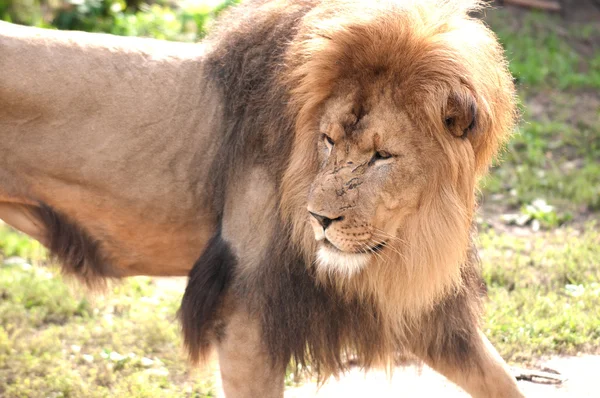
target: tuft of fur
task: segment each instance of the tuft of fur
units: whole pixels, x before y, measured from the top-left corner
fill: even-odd
[[[45,227],[48,238],[45,244],[50,252],[50,257],[56,259],[60,263],[63,273],[74,276],[91,288],[99,288],[103,287],[107,278],[118,278],[122,275],[113,267],[108,259],[101,255],[100,243],[89,235],[87,231],[71,221],[67,217],[42,202],[34,210],[35,216]]]
[[[309,365],[323,377],[347,370],[347,359],[356,356],[364,367],[389,366],[403,350],[431,358],[449,356],[458,367],[469,358],[471,336],[476,333],[480,312],[481,277],[475,251],[470,247],[475,185],[509,134],[514,124],[514,90],[501,49],[490,30],[468,14],[480,6],[478,1],[408,0],[368,2],[339,0],[328,1],[310,0],[267,1],[257,0],[231,10],[208,41],[211,49],[206,58],[205,78],[217,82],[224,102],[225,117],[220,154],[212,167],[217,193],[215,208],[223,218],[227,184],[233,174],[243,175],[243,169],[259,166],[269,170],[278,193],[279,214],[272,218],[276,225],[260,265],[247,272],[242,252],[234,262],[245,272],[228,271],[233,277],[227,289],[217,289],[217,294],[230,295],[260,319],[264,340],[273,361],[281,366],[292,360],[301,365]],[[399,251],[384,262],[371,264],[348,279],[329,274],[323,275],[314,266],[316,243],[307,219],[307,194],[319,168],[316,149],[322,105],[343,85],[364,85],[382,76],[395,86],[394,104],[405,108],[418,129],[430,136],[443,151],[442,164],[418,210],[398,228]],[[193,313],[198,306],[196,318],[183,326],[191,358],[198,358],[220,305],[212,292],[208,305],[189,301],[183,313]],[[226,285],[211,282],[215,265],[209,265],[202,283],[190,281],[189,296],[202,297],[201,288]],[[456,144],[457,135],[470,142],[469,146]],[[453,119],[451,124],[444,126],[444,114]]]
[[[209,241],[203,253],[195,264],[189,275],[189,279],[178,314],[182,325],[184,343],[188,350],[192,362],[197,363],[206,359],[210,351],[211,341],[215,337],[213,333],[215,328],[219,308],[222,303],[224,293],[228,287],[236,264],[236,260],[228,244],[223,240],[220,231]]]

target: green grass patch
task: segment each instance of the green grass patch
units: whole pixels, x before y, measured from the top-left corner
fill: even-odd
[[[589,223],[583,233],[566,228],[529,237],[500,234],[490,231],[481,234],[479,240],[483,265],[484,277],[488,285],[489,301],[487,305],[486,333],[504,358],[514,362],[533,361],[536,356],[555,354],[574,354],[578,352],[597,352],[600,345],[600,233],[595,224]]]
[[[17,232],[5,224],[0,222],[0,258],[5,257],[17,256],[29,260],[38,260],[44,257],[46,253],[42,245],[38,242],[30,238],[23,234]]]
[[[580,44],[582,48],[589,42],[600,38],[600,32],[595,25],[578,25],[576,29],[556,29],[563,24],[559,16],[533,11],[518,21],[503,10],[497,10],[490,13],[488,21],[498,36],[500,41],[504,47],[510,63],[510,70],[521,85],[526,86],[543,86],[561,89],[584,87],[600,88],[600,68],[597,67],[600,54],[596,52],[592,57],[582,55],[575,44]]]
[[[143,277],[131,278],[113,287],[104,295],[92,296],[74,283],[64,279],[55,270],[20,262],[11,261],[0,265],[0,381],[0,396],[8,398],[48,397],[206,397],[215,395],[213,376],[201,375],[189,365],[182,347],[178,323],[175,316],[182,294],[181,290],[162,287],[158,289],[152,279]]]
[[[485,193],[492,194],[511,194],[502,199],[508,204],[517,207],[530,203],[538,198],[543,198],[552,204],[570,210],[583,206],[592,211],[600,210],[600,99],[592,96],[586,102],[589,108],[586,113],[582,111],[584,103],[572,100],[570,96],[563,94],[547,100],[544,114],[535,114],[525,108],[523,121],[501,156],[501,162],[484,181]],[[527,101],[532,107],[540,105],[535,101],[540,101],[539,96]],[[598,110],[588,103],[596,100]],[[524,92],[523,97],[528,97]]]

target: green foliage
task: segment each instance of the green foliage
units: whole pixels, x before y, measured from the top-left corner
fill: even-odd
[[[0,18],[12,22],[47,28],[52,27],[63,30],[77,30],[109,33],[117,35],[151,37],[159,39],[182,41],[195,41],[206,35],[206,30],[212,19],[228,6],[238,2],[238,0],[192,0],[174,3],[162,0],[144,2],[138,1],[106,0],[0,0]]]
[[[586,86],[600,88],[600,68],[597,67],[600,54],[596,52],[595,57],[585,57],[580,54],[570,40],[589,40],[600,35],[596,25],[588,25],[578,26],[573,33],[557,31],[556,27],[561,25],[560,17],[538,12],[530,12],[519,24],[517,28],[508,28],[506,22],[511,17],[506,13],[500,12],[493,15],[490,21],[506,51],[507,56],[510,61],[510,70],[520,83],[525,86],[540,86],[555,87],[562,89]]]
[[[37,260],[41,258],[45,255],[45,251],[39,242],[31,239],[29,237],[10,228],[7,225],[0,223],[0,261],[2,256],[7,257],[17,256],[29,260]]]

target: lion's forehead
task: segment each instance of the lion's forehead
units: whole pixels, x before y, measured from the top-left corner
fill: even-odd
[[[386,95],[380,95],[372,99],[361,97],[351,97],[345,96],[332,98],[324,104],[318,133],[328,135],[335,140],[347,139],[348,149],[356,148],[362,150],[370,150],[381,144],[403,146],[409,146],[421,137],[425,140],[423,136],[416,133],[415,125],[406,109]]]

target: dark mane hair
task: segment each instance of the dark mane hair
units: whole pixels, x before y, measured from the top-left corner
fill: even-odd
[[[247,10],[266,2],[260,0],[248,2],[230,11],[226,19],[206,41],[214,44],[214,49],[205,62],[205,79],[218,82],[223,100],[224,110],[224,123],[220,147],[210,174],[214,188],[214,206],[217,214],[222,215],[226,186],[233,172],[246,162],[265,165],[276,176],[282,175],[291,147],[294,121],[288,115],[289,91],[279,82],[281,73],[285,68],[285,55],[288,44],[296,34],[298,22],[314,1],[300,2],[274,12],[252,13],[252,18],[248,18]]]
[[[218,333],[215,333],[219,309],[223,302],[224,294],[229,287],[233,272],[236,266],[236,259],[231,250],[230,246],[222,239],[220,228],[208,243],[203,253],[197,261],[189,275],[189,279],[178,314],[183,326],[184,341],[188,350],[191,362],[196,363],[207,358],[211,344],[212,339],[218,338]]]

